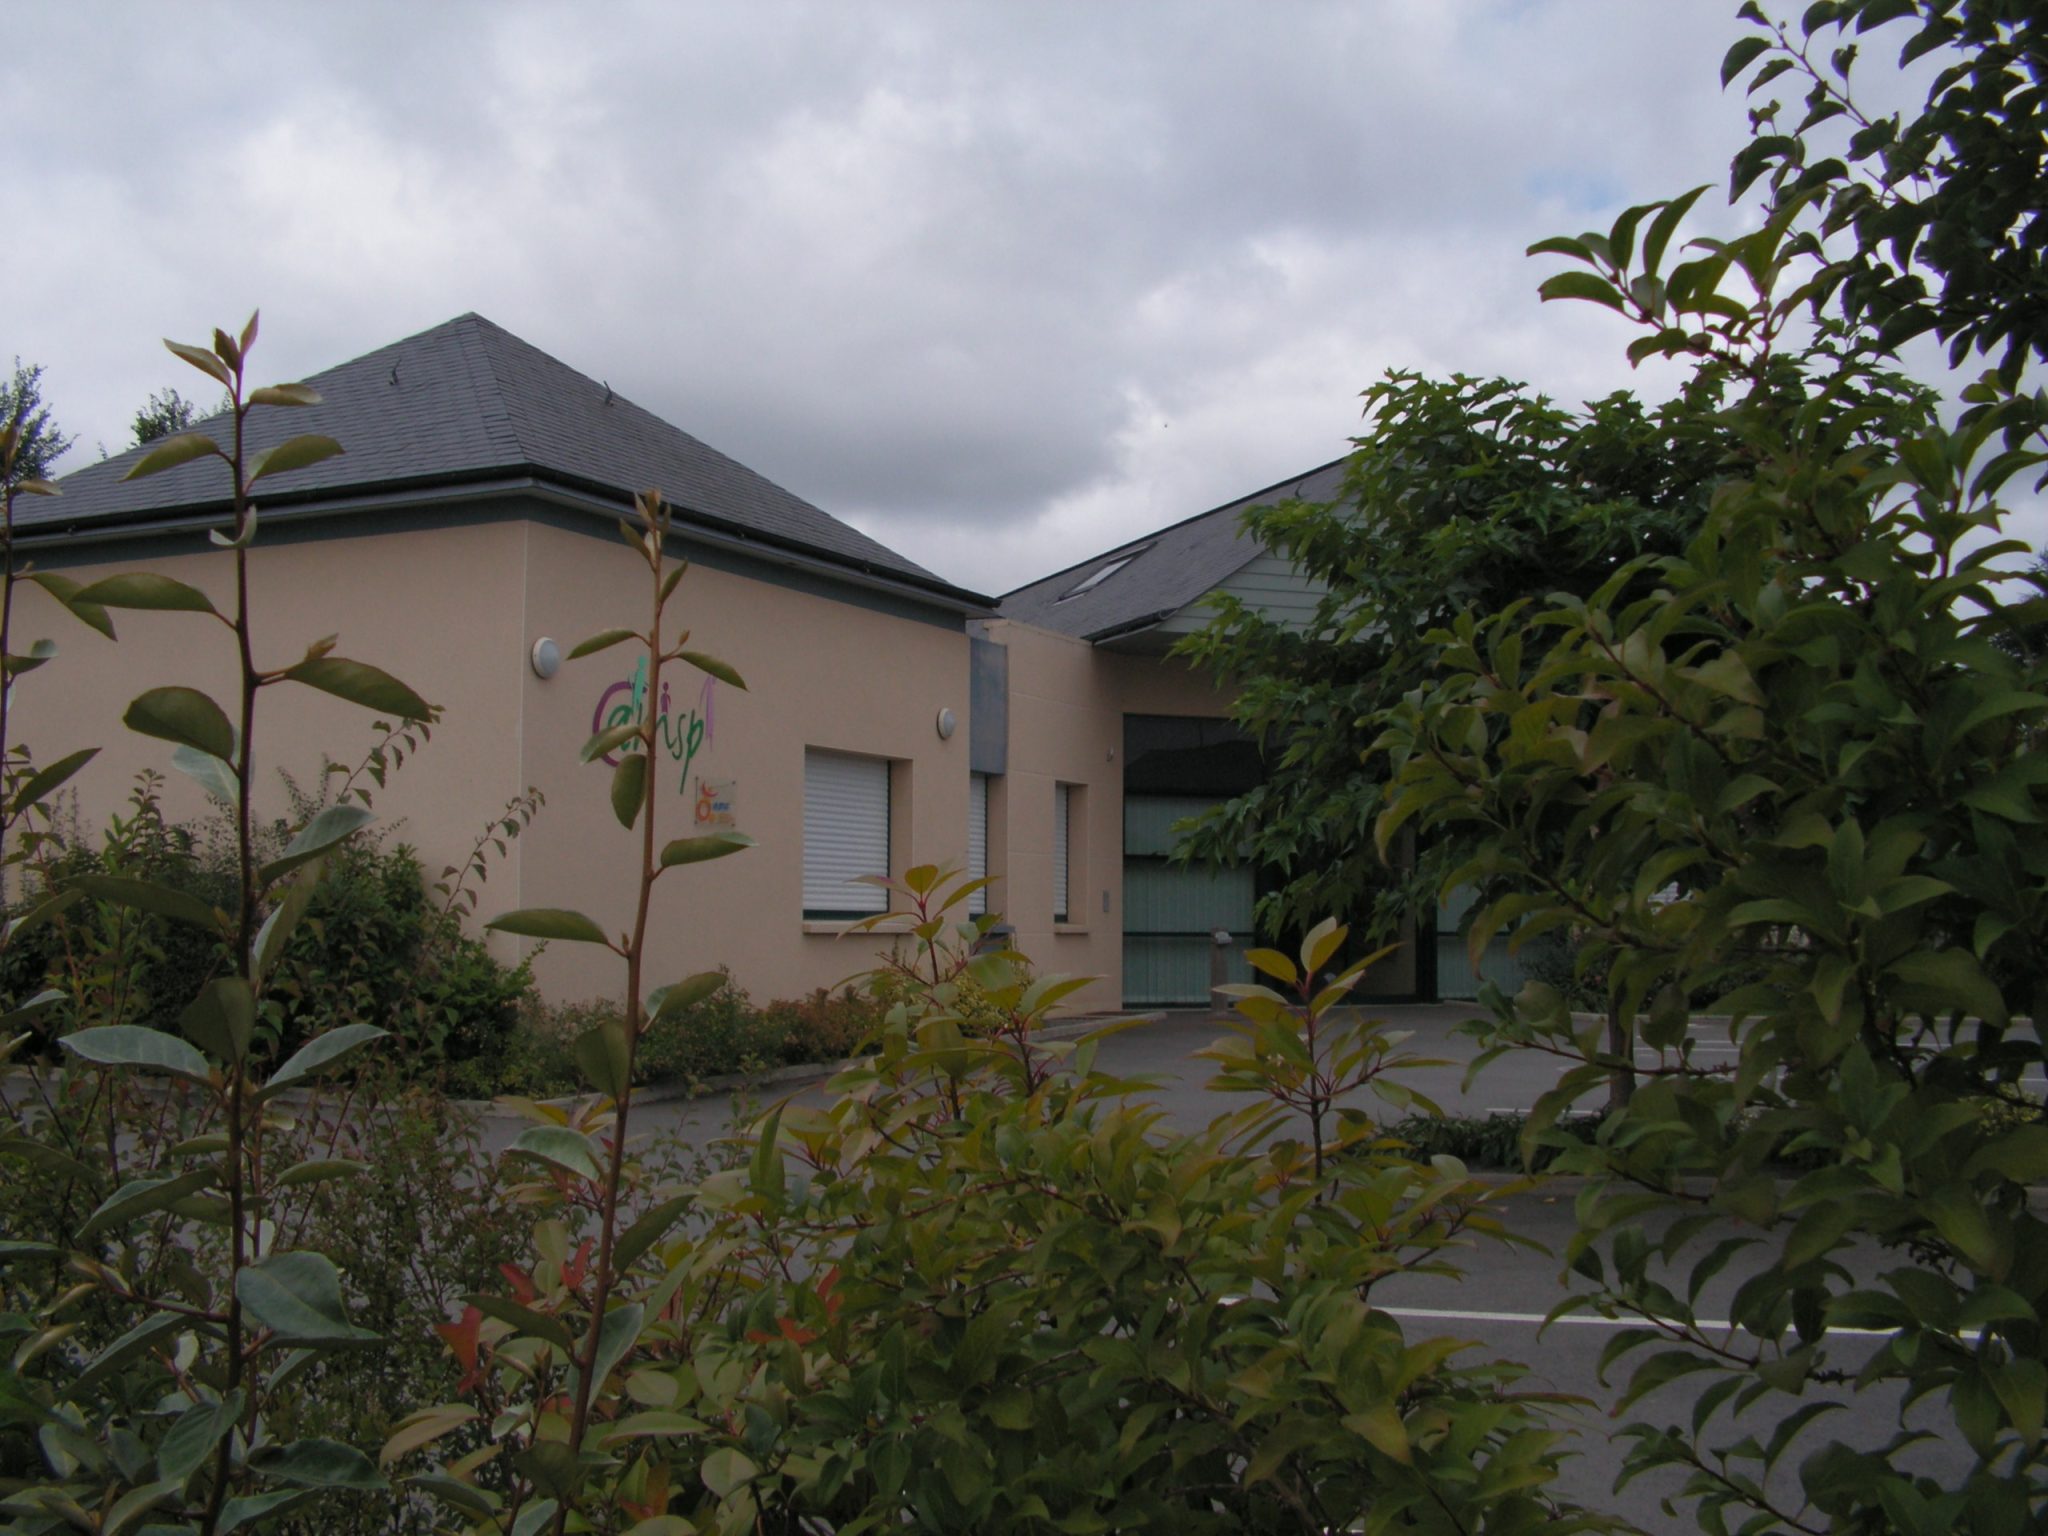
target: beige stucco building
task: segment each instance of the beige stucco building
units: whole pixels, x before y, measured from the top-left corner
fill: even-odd
[[[998,600],[953,586],[473,314],[312,377],[320,406],[258,413],[256,447],[298,431],[332,434],[347,453],[266,484],[251,571],[259,666],[287,666],[319,637],[338,635],[337,652],[391,670],[443,711],[427,742],[376,796],[376,813],[435,870],[458,861],[512,798],[538,788],[546,806],[489,871],[479,915],[525,906],[576,908],[613,930],[629,923],[636,841],[611,814],[608,773],[577,760],[593,731],[649,707],[661,718],[657,810],[667,836],[731,825],[758,844],[740,856],[672,872],[657,888],[658,978],[726,964],[759,999],[831,985],[866,965],[875,941],[838,935],[882,896],[855,876],[929,861],[975,867],[993,878],[991,903],[1041,968],[1099,978],[1071,1002],[1084,1010],[1204,999],[1219,926],[1244,946],[1256,873],[1180,871],[1163,860],[1170,821],[1256,776],[1256,756],[1224,723],[1229,697],[1163,652],[1219,585],[1280,605],[1300,600],[1299,582],[1236,531],[1236,506],[1209,513]],[[31,588],[14,633],[57,639],[61,659],[17,682],[14,731],[45,761],[89,744],[103,751],[75,783],[88,826],[120,806],[137,771],[169,768],[169,747],[121,728],[125,703],[151,686],[183,682],[225,694],[235,673],[231,634],[207,615],[118,611],[119,643],[104,640]],[[227,520],[226,472],[208,461],[125,483],[133,452],[64,478],[61,498],[23,506],[20,553],[81,583],[121,569],[157,569],[227,602],[233,565],[205,536]],[[550,669],[539,652],[644,619],[646,569],[616,531],[635,489],[657,486],[677,511],[672,552],[692,562],[677,602],[693,644],[739,669],[746,692],[675,665],[649,700],[628,645]],[[259,696],[259,762],[312,785],[329,762],[354,765],[377,739],[371,715],[319,692],[277,685]],[[613,958],[592,946],[554,943],[536,967],[543,988],[561,997],[615,994],[624,982]],[[166,798],[174,815],[205,811],[198,785],[170,772]],[[1317,492],[1327,468],[1275,492]]]

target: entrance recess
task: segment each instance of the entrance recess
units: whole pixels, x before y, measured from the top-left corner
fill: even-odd
[[[1224,979],[1238,983],[1252,978],[1241,954],[1253,942],[1253,907],[1257,891],[1256,871],[1249,865],[1218,869],[1172,862],[1174,825],[1256,785],[1262,776],[1255,747],[1228,721],[1187,717],[1129,716],[1125,717],[1123,877],[1123,990],[1126,1007],[1199,1006],[1210,1003],[1216,931],[1229,933]]]

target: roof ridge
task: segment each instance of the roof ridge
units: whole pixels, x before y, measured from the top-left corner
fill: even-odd
[[[530,462],[534,456],[528,451],[509,389],[500,375],[490,348],[491,333],[510,335],[474,311],[468,311],[446,324],[461,338],[463,358],[475,388],[474,393],[485,434],[494,445],[506,451],[513,462]]]

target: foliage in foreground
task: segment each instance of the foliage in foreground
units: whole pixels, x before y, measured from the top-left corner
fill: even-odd
[[[55,486],[15,475],[27,439],[18,419],[0,430],[7,493],[0,563],[0,663],[10,680],[56,655],[47,640],[18,651],[10,634],[18,585],[32,579],[80,621],[113,638],[113,610],[159,610],[217,622],[233,649],[235,686],[227,706],[189,685],[153,687],[128,704],[124,724],[171,746],[229,809],[232,878],[214,900],[133,873],[77,872],[8,925],[7,942],[94,901],[196,930],[223,958],[177,1015],[178,1033],[88,1015],[57,1040],[65,1065],[40,1078],[26,1110],[71,1131],[89,1114],[98,1154],[89,1162],[57,1137],[9,1138],[6,1161],[58,1186],[56,1230],[0,1246],[1,1325],[13,1346],[0,1381],[0,1423],[33,1432],[45,1473],[10,1480],[2,1510],[24,1534],[76,1528],[116,1536],[139,1529],[219,1532],[273,1523],[323,1495],[381,1490],[385,1481],[361,1451],[278,1414],[295,1382],[325,1359],[376,1339],[351,1321],[340,1268],[286,1216],[299,1189],[353,1173],[359,1165],[301,1137],[291,1099],[385,1032],[371,1023],[344,1024],[281,1054],[260,1050],[259,1022],[329,857],[371,819],[365,803],[330,805],[296,827],[281,848],[263,848],[251,806],[257,699],[266,688],[300,685],[408,722],[427,722],[433,708],[381,668],[335,654],[335,637],[315,641],[296,662],[263,668],[250,615],[248,550],[258,531],[250,487],[341,452],[333,439],[306,433],[251,455],[244,440],[251,410],[309,406],[319,397],[301,384],[246,388],[244,369],[258,331],[254,316],[236,337],[216,329],[210,347],[167,345],[229,391],[222,441],[196,432],[169,437],[135,465],[130,478],[210,457],[230,474],[232,521],[210,535],[233,569],[233,596],[224,609],[197,588],[151,572],[106,575],[88,585],[21,567],[12,538],[17,494],[55,495]],[[7,730],[11,688],[0,689],[0,867],[16,867],[50,849],[50,794],[94,755],[86,748],[41,768]],[[12,1031],[50,1015],[68,998],[52,987],[17,1004],[0,1023]],[[133,960],[118,941],[105,954],[117,974]],[[22,1032],[0,1046],[3,1060],[35,1037]],[[143,1077],[169,1079],[168,1092],[144,1090]]]
[[[1801,25],[1738,43],[1724,73],[1804,79],[1807,113],[1789,136],[1766,105],[1736,181],[1771,174],[1767,221],[1739,239],[1676,242],[1697,193],[1626,212],[1609,231],[1539,245],[1576,263],[1543,290],[1615,309],[1641,328],[1630,355],[1687,357],[1730,396],[1714,420],[1736,449],[1705,525],[1682,552],[1633,562],[1598,589],[1463,614],[1430,635],[1440,663],[1376,743],[1395,777],[1380,846],[1411,825],[1450,831],[1470,857],[1447,881],[1493,892],[1472,934],[1569,932],[1622,1037],[1579,1025],[1551,986],[1493,1000],[1491,1047],[1552,1052],[1566,1068],[1532,1119],[1532,1133],[1608,1075],[1636,1068],[1643,1086],[1559,1165],[1592,1176],[1569,1257],[1598,1293],[1567,1302],[1640,1319],[1607,1353],[1630,1366],[1621,1409],[1682,1376],[1700,1393],[1690,1424],[1640,1419],[1623,1475],[1677,1466],[1708,1530],[2019,1534],[2048,1521],[2048,1225],[2029,1192],[2048,1172],[2039,1083],[2048,952],[2048,667],[2025,637],[2045,612],[2021,545],[1999,539],[2011,492],[2048,462],[2042,398],[2019,387],[2043,356],[2037,201],[1981,198],[2001,178],[2038,187],[2048,19],[2036,6],[1869,3],[1814,5]],[[1907,54],[1953,46],[1920,121],[1867,121],[1847,95],[1857,36],[1906,18]],[[1924,328],[2000,359],[1946,423],[1926,392],[1888,371],[1888,344]],[[1732,1064],[1701,1051],[1688,1003],[1731,1017]],[[1834,1416],[1845,1397],[1912,1405],[1872,1435]],[[1746,1273],[1718,1322],[1702,1317],[1702,1287],[1733,1261]],[[1849,125],[1844,158],[1807,148],[1828,122]],[[1761,1438],[1729,1421],[1737,1408],[1778,1422]]]
[[[971,954],[991,919],[952,924],[973,886],[925,867],[896,887],[914,920],[914,947],[888,968],[900,991],[874,1056],[840,1076],[826,1109],[780,1108],[740,1145],[743,1162],[691,1186],[649,1192],[658,1202],[607,1248],[615,1269],[608,1310],[595,1300],[611,1110],[603,1100],[526,1134],[543,1171],[526,1193],[549,1213],[511,1295],[478,1296],[450,1337],[468,1371],[463,1398],[421,1410],[385,1448],[391,1465],[430,1449],[440,1458],[406,1484],[441,1499],[469,1530],[841,1530],[1531,1531],[1585,1528],[1545,1494],[1562,1449],[1542,1396],[1519,1391],[1514,1367],[1463,1362],[1456,1340],[1411,1337],[1370,1299],[1387,1276],[1448,1269],[1472,1236],[1504,1236],[1493,1208],[1504,1187],[1473,1182],[1455,1160],[1410,1161],[1335,1097],[1374,1087],[1398,1107],[1414,1102],[1388,1074],[1405,1063],[1383,1028],[1333,1011],[1363,970],[1323,971],[1345,934],[1326,923],[1294,958],[1259,956],[1286,992],[1245,988],[1246,1020],[1218,1050],[1218,1088],[1252,1097],[1196,1135],[1173,1134],[1138,1088],[1092,1070],[1093,1045],[1041,1045],[1035,1028],[1076,982],[1034,977],[1016,953]],[[581,1450],[571,1450],[564,1394],[594,1380]],[[491,1446],[446,1458],[439,1438],[487,1422]],[[578,1342],[596,1333],[601,1352],[587,1368]]]

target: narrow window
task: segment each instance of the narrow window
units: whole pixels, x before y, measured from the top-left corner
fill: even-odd
[[[888,874],[890,844],[890,765],[888,760],[806,748],[803,849],[803,910],[807,919],[851,919],[888,910],[888,893],[880,887],[860,882],[862,876]]]
[[[966,875],[971,879],[982,879],[988,875],[988,775],[981,773],[970,773]],[[967,909],[970,916],[980,916],[988,911],[987,890],[985,886],[969,895]]]
[[[1064,783],[1056,783],[1054,789],[1052,878],[1053,882],[1053,920],[1057,923],[1069,922],[1069,872],[1070,836],[1069,832],[1070,786]]]

